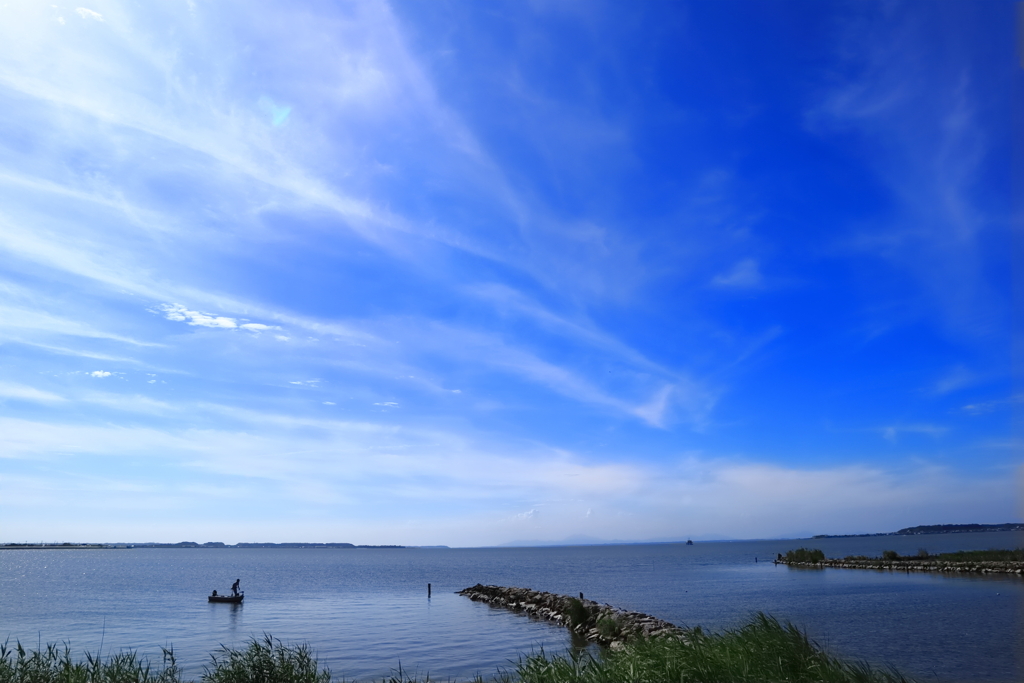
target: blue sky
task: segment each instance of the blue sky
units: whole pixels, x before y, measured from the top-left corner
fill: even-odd
[[[0,541],[291,541],[471,545],[587,538],[643,541],[887,531],[912,524],[1019,521],[1022,442],[1011,426],[1024,398],[1012,372],[1012,98],[1021,89],[1012,2],[205,2],[89,2],[88,6],[7,1],[0,40]]]

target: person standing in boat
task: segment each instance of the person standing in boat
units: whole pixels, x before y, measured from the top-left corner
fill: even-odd
[[[239,590],[240,579],[235,579],[237,580],[233,583],[231,588],[233,595],[237,596],[239,594]]]

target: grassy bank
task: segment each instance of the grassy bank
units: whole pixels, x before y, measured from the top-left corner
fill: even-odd
[[[848,662],[827,654],[795,626],[780,623],[768,615],[758,614],[742,628],[717,634],[703,632],[699,627],[685,631],[685,641],[673,638],[641,639],[593,658],[585,652],[552,657],[544,653],[522,656],[513,668],[497,672],[491,680],[501,683],[637,683],[684,682],[719,683],[773,682],[890,683],[907,680],[895,671],[874,669],[864,664]],[[19,645],[12,648],[0,644],[0,683],[185,683],[171,651],[164,651],[163,665],[156,669],[132,653],[115,654],[104,659],[86,654],[84,661],[75,661],[67,647],[50,646],[40,651],[28,651]],[[320,666],[309,645],[289,646],[266,636],[242,649],[221,648],[214,653],[198,683],[331,683],[331,670]],[[429,682],[430,677],[410,678],[399,669],[383,681],[389,683]]]
[[[865,556],[846,556],[846,560],[880,560],[898,562],[917,562],[921,561],[966,563],[971,562],[1024,562],[1024,548],[1012,549],[999,549],[960,551],[949,553],[932,554],[922,547],[913,555],[900,555],[894,551],[888,550],[883,552],[882,558],[873,558]]]

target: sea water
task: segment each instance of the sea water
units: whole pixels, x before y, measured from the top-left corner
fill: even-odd
[[[1024,546],[1024,533],[985,533],[791,540],[530,548],[434,549],[218,549],[0,550],[0,638],[32,647],[64,642],[75,654],[135,650],[159,665],[162,648],[172,648],[187,678],[197,679],[218,646],[239,647],[267,633],[287,643],[309,643],[338,679],[379,680],[398,667],[437,680],[488,677],[530,651],[560,653],[573,646],[566,628],[471,601],[454,592],[477,583],[520,586],[572,595],[651,614],[674,623],[716,630],[738,627],[758,610],[795,623],[833,654],[895,667],[922,681],[1022,681],[1024,579],[1004,576],[957,576],[846,569],[801,570],[771,563],[776,554],[801,546],[821,548],[828,556],[879,555],[888,548],[903,554]],[[238,578],[246,595],[243,605],[209,604],[205,598],[214,588],[223,593]]]

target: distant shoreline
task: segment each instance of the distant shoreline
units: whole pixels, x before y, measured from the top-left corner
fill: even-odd
[[[127,549],[240,549],[263,548],[308,549],[401,549],[416,548],[416,546],[388,545],[359,545],[347,543],[242,543],[231,545],[215,542],[201,544],[192,542],[183,542],[174,544],[150,543],[133,543],[83,544],[62,543],[46,544],[14,543],[0,544],[0,550],[46,549],[67,550],[74,549],[78,550]],[[434,548],[447,546],[430,546]]]
[[[164,543],[10,543],[0,544],[0,550],[11,549],[141,549],[150,548],[173,549],[183,548],[194,549],[240,549],[263,548],[313,549],[451,549],[444,545],[415,546],[395,545],[371,545],[344,543],[239,543],[232,545],[216,542],[199,543],[193,542]],[[850,538],[923,535],[957,533],[978,533],[1016,531],[1024,531],[1024,523],[1006,523],[1002,524],[964,524],[924,525],[906,528],[891,532],[851,534],[815,534],[812,539]],[[591,545],[637,545],[683,543],[683,541],[638,541],[625,543],[619,542],[595,543]],[[554,547],[560,544],[548,544],[540,546],[490,546],[495,547]],[[748,540],[800,540],[796,539],[743,539]]]

